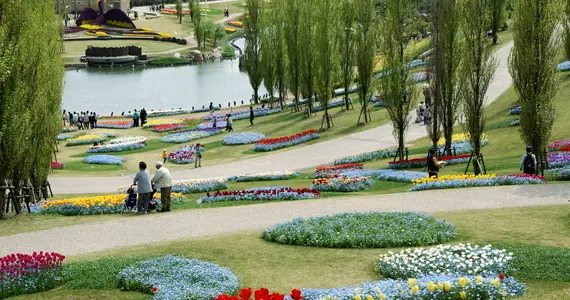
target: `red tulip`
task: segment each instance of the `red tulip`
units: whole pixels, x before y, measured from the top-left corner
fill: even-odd
[[[245,289],[241,289],[239,296],[240,300],[249,300],[251,297],[252,293],[252,289],[250,288],[243,288]]]
[[[500,280],[504,280],[505,276],[502,272],[500,275],[499,273],[499,278]]]
[[[291,298],[294,300],[302,300],[303,298],[302,293],[301,291],[297,289],[293,289],[290,294]]]

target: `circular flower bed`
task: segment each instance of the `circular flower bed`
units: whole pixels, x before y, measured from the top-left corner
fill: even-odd
[[[295,171],[283,170],[285,171],[271,172],[266,172],[247,174],[240,175],[228,177],[228,180],[233,181],[239,182],[258,181],[281,180],[288,180],[299,177],[299,173]]]
[[[218,191],[212,194],[208,193],[203,197],[197,200],[198,204],[202,203],[232,201],[277,201],[288,200],[311,199],[320,197],[320,193],[316,190],[312,189],[295,189],[288,187],[262,187],[260,188],[253,188],[244,190],[232,191]]]
[[[153,298],[160,299],[181,299],[210,300],[215,298],[220,294],[233,294],[237,292],[239,287],[239,278],[230,270],[213,263],[201,261],[193,259],[188,259],[177,256],[168,255],[161,257],[139,262],[134,265],[124,269],[119,273],[117,286],[122,290],[137,291],[149,294],[154,294]]]
[[[557,70],[565,72],[563,71],[569,71],[570,69],[570,61],[566,61],[566,62],[561,63],[557,65]]]
[[[64,169],[64,163],[53,161],[52,160],[51,167],[53,169]]]
[[[59,141],[67,140],[72,138],[72,135],[66,134],[60,134],[55,138]]]
[[[69,126],[71,127],[66,127],[62,128],[62,131],[60,132],[65,133],[78,131],[78,128],[75,126]]]
[[[90,164],[115,165],[119,165],[123,163],[123,158],[111,155],[90,155],[92,156],[88,156],[83,159],[83,162]]]
[[[546,184],[545,177],[524,174],[498,175],[492,174],[483,174],[479,175],[451,175],[439,176],[438,178],[432,177],[426,177],[413,181],[413,185],[408,191],[417,191],[439,189],[473,187],[492,186],[515,185],[540,184]]]
[[[279,224],[265,230],[262,235],[263,239],[276,243],[309,246],[337,248],[386,248],[408,246],[415,246],[439,244],[452,240],[456,235],[453,225],[446,222],[427,215],[410,212],[372,212],[368,213],[348,213],[304,219],[300,218],[287,223]]]
[[[0,299],[24,294],[28,294],[50,290],[63,283],[64,280],[61,268],[65,256],[54,252],[46,252],[40,251],[39,253],[35,252],[31,255],[18,253],[0,257]]]
[[[223,137],[223,144],[226,145],[239,145],[255,143],[265,138],[265,135],[260,133],[254,132],[242,132],[238,133],[230,134]]]
[[[178,164],[188,164],[192,162],[193,162],[195,145],[185,145],[172,152],[169,153],[167,159],[171,162]]]
[[[66,146],[86,145],[95,143],[97,142],[98,143],[102,142],[106,140],[105,136],[101,134],[94,134],[90,135],[86,135],[80,136],[76,138],[66,140]]]
[[[389,252],[380,256],[379,261],[376,265],[375,270],[383,276],[396,279],[416,278],[425,276],[446,275],[455,275],[457,276],[466,275],[496,276],[499,274],[506,274],[513,271],[512,263],[513,259],[512,253],[509,253],[505,250],[500,250],[494,249],[489,245],[483,247],[475,246],[468,244],[459,244],[457,245],[440,245],[434,248],[424,249],[420,248],[403,250],[398,253]]]
[[[313,180],[313,185],[312,183],[311,188],[319,191],[338,192],[352,192],[367,189],[374,186],[374,182],[370,176],[364,177],[354,177],[340,176],[342,177],[322,178]]]
[[[170,134],[161,138],[160,141],[166,143],[183,143],[194,140],[207,137],[221,133],[221,131],[217,129],[213,130],[197,131],[190,131]]]
[[[128,137],[118,138],[111,140],[109,144],[89,147],[88,152],[90,153],[102,153],[115,152],[119,152],[138,149],[142,148],[146,146],[146,137],[142,136],[135,137]]]

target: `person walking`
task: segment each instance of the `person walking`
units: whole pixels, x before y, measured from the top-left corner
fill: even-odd
[[[437,178],[439,170],[442,165],[438,162],[436,157],[435,154],[435,150],[431,149],[430,149],[428,153],[427,160],[427,164],[428,174],[430,178],[434,177]]]
[[[66,111],[67,110],[63,110],[62,117],[63,123],[63,127],[66,127],[68,125],[69,121],[69,116]]]
[[[520,171],[524,171],[524,174],[532,175],[536,174],[537,168],[537,161],[536,157],[532,152],[532,147],[527,145],[526,149],[526,153],[522,156],[520,164]]]
[[[157,161],[155,166],[157,170],[151,181],[152,184],[154,184],[155,189],[160,190],[161,197],[162,209],[158,212],[164,212],[171,211],[170,207],[171,201],[171,196],[172,180],[170,172],[160,161]]]
[[[79,130],[83,130],[84,129],[83,126],[84,123],[83,120],[84,117],[83,112],[80,112],[80,116],[79,114],[77,121],[77,126]]]
[[[254,116],[255,118],[253,108],[254,107],[250,106],[250,123],[252,127],[254,125],[253,120],[254,122]]]
[[[168,154],[167,153],[166,149],[163,149],[162,155],[163,163],[164,164],[166,163]]]
[[[148,210],[149,201],[153,191],[151,181],[150,173],[146,170],[147,166],[145,162],[139,162],[139,171],[134,178],[133,185],[137,185],[138,196],[137,209],[137,214],[147,214]]]
[[[232,132],[233,130],[233,119],[231,114],[228,114],[227,119],[227,130],[228,132]]]
[[[133,123],[134,127],[139,127],[139,119],[140,115],[135,108],[133,115]]]
[[[213,102],[210,102],[209,107],[209,111],[211,116],[213,116],[215,109],[213,105]]]
[[[143,108],[140,113],[141,126],[143,126],[147,121],[147,111]]]
[[[202,145],[199,143],[197,143],[194,149],[194,154],[195,168],[201,167],[201,163],[202,155],[201,156],[202,149]]]

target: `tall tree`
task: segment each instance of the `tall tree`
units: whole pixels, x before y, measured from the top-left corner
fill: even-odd
[[[247,12],[244,18],[245,23],[244,26],[245,42],[246,42],[244,54],[244,66],[247,72],[251,86],[254,92],[254,103],[259,103],[259,90],[263,77],[261,62],[260,39],[260,22],[261,0],[246,0],[246,10]]]
[[[285,23],[285,17],[282,13],[282,9],[284,9],[285,5],[284,1],[275,1],[270,12],[269,13],[271,22],[275,29],[276,39],[272,40],[273,46],[274,59],[273,63],[275,67],[276,78],[275,79],[275,87],[278,93],[281,109],[284,109],[284,102],[287,92],[287,80],[288,76],[287,61],[287,51],[285,41],[286,32],[285,31],[286,26]]]
[[[196,4],[194,4],[196,0],[188,0],[188,5],[190,12],[191,23],[194,23],[194,14],[192,10],[194,9],[195,5]],[[198,7],[199,9],[199,4]]]
[[[520,121],[521,127],[521,136],[524,142],[532,146],[538,161],[537,175],[542,166],[540,162],[544,160],[543,151],[551,135],[555,117],[553,100],[558,90],[556,74],[556,62],[560,42],[557,27],[562,18],[564,4],[563,0],[517,0],[514,5],[513,32],[514,44],[509,61],[509,70],[513,78],[514,86],[518,96],[521,109]]]
[[[501,27],[504,20],[504,15],[506,0],[490,0],[490,3],[489,7],[491,11],[491,28],[493,35],[493,44],[496,44],[498,40],[498,32]]]
[[[328,105],[332,95],[333,85],[338,70],[339,62],[339,47],[338,49],[339,41],[336,36],[339,30],[339,9],[337,0],[320,0],[320,17],[316,19],[316,25],[314,47],[317,51],[315,53],[315,64],[316,76],[317,98],[321,106],[325,108],[325,112],[323,116],[324,121],[327,131],[331,126],[331,118],[328,111]]]
[[[341,0],[340,23],[340,28],[339,32],[340,44],[340,56],[342,72],[342,81],[345,92],[344,97],[346,111],[349,110],[349,100],[348,92],[354,78],[355,50],[355,16],[356,12],[354,8],[354,0]]]
[[[177,16],[179,19],[179,24],[182,24],[182,19],[184,14],[183,7],[183,1],[181,0],[176,0],[176,2],[175,7],[177,12]]]
[[[2,1],[0,7],[0,55],[2,59],[0,63],[0,186],[6,186],[6,180],[12,180],[16,186],[33,176],[36,183],[42,183],[47,179],[55,137],[61,128],[60,107],[62,90],[63,62],[59,53],[62,43],[61,37],[62,23],[59,18],[55,18],[53,2],[43,1],[35,3],[24,1]],[[3,191],[0,191],[0,219],[4,217],[5,200]]]
[[[567,0],[565,8],[565,17],[563,21],[564,35],[564,46],[565,54],[567,59],[570,59],[570,0]]]
[[[390,70],[380,81],[380,87],[382,94],[385,98],[387,110],[393,126],[393,134],[398,144],[399,154],[400,159],[404,159],[404,149],[405,135],[408,129],[410,120],[410,113],[417,99],[418,93],[415,83],[411,75],[405,50],[411,40],[415,30],[415,23],[416,13],[413,3],[407,0],[387,0],[386,15],[382,28],[382,52],[386,69]]]
[[[294,97],[295,109],[297,112],[299,109],[299,98],[301,90],[301,53],[304,49],[303,45],[300,43],[299,36],[302,29],[300,25],[300,17],[301,11],[300,4],[302,0],[283,0],[285,3],[285,37],[289,70],[289,85]]]
[[[364,122],[369,123],[368,108],[368,101],[371,91],[371,82],[373,74],[377,42],[377,28],[375,12],[375,0],[354,0],[354,7],[357,12],[355,23],[356,31],[355,47],[356,51],[356,63],[358,70],[358,78],[359,88],[358,92],[361,105],[361,110],[359,120],[364,114]]]
[[[489,22],[489,15],[487,12],[490,0],[464,0],[462,4],[463,8],[462,13],[462,31],[464,42],[463,58],[461,64],[460,71],[462,75],[461,80],[461,95],[464,99],[463,108],[463,113],[465,120],[465,129],[469,134],[470,143],[473,149],[473,162],[476,176],[481,173],[481,140],[485,127],[485,113],[484,109],[487,90],[492,80],[496,66],[496,59],[494,58],[490,43],[487,38],[487,30]]]
[[[434,107],[434,111],[430,111],[430,116],[433,116],[435,124],[431,124],[432,132],[436,132],[436,126],[442,126],[445,139],[445,151],[448,155],[452,155],[451,146],[454,125],[458,116],[460,104],[458,71],[461,58],[460,49],[461,49],[460,28],[460,4],[458,0],[436,0],[433,5],[435,6],[433,12],[434,17],[433,26],[433,45],[434,52],[432,56],[433,62],[433,71],[432,91]],[[434,149],[437,149],[437,140],[434,135],[432,139]]]
[[[273,109],[273,98],[276,82],[276,70],[275,66],[276,58],[276,45],[281,37],[277,36],[277,28],[272,17],[273,11],[272,6],[277,4],[266,2],[262,4],[262,11],[260,21],[261,25],[260,36],[261,66],[263,69],[263,83],[271,99],[271,106]]]
[[[307,105],[308,116],[310,117],[313,109],[313,105],[312,101],[316,90],[315,88],[316,72],[315,68],[317,51],[322,51],[315,46],[316,32],[317,25],[316,27],[317,20],[323,18],[322,11],[318,8],[322,8],[320,0],[303,0],[301,3],[301,11],[300,26],[302,29],[299,35],[299,40],[304,49],[301,51],[302,83],[308,100]],[[316,16],[318,12],[320,16]]]
[[[201,21],[201,14],[199,6],[199,2],[195,1],[191,1],[191,4],[190,11],[192,19],[194,31],[194,36],[197,42],[199,49],[202,45],[202,41],[203,31]]]

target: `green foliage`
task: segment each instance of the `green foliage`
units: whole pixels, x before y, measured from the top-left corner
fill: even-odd
[[[182,65],[190,63],[187,59],[171,57],[166,57],[164,58],[160,58],[154,59],[148,62],[149,65],[156,65],[160,66],[161,65]]]
[[[506,0],[490,0],[490,5],[489,5],[491,20],[491,29],[493,32],[493,44],[497,44],[498,38],[497,33],[500,31],[505,19],[505,12]]]
[[[517,269],[516,277],[522,280],[539,280],[559,282],[570,282],[570,250],[566,249],[562,249],[533,245],[511,245],[493,244],[494,248],[505,249],[512,253],[516,259],[513,266]]]
[[[568,60],[570,60],[570,0],[567,0],[565,11],[565,16],[562,22],[563,24],[564,32],[563,37],[564,35],[564,47],[565,55]]]
[[[287,47],[287,54],[289,70],[289,86],[294,97],[294,101],[296,104],[295,108],[298,109],[298,105],[300,93],[301,77],[301,53],[304,49],[299,39],[300,33],[303,28],[301,28],[300,21],[301,4],[302,0],[284,0],[283,10],[285,11],[285,18],[286,22],[284,22],[285,36],[285,40]]]
[[[515,89],[519,98],[519,103],[522,109],[520,114],[521,136],[525,143],[532,146],[538,161],[543,161],[542,152],[546,147],[551,135],[555,118],[553,100],[558,90],[558,81],[556,75],[556,64],[560,43],[557,31],[557,27],[562,18],[563,0],[544,1],[540,0],[520,0],[515,3],[513,26],[514,45],[509,62],[509,70],[512,76]],[[539,170],[542,164],[537,164]]]
[[[179,19],[179,24],[182,24],[182,19],[184,15],[183,8],[183,1],[181,0],[176,0],[175,7],[175,8],[177,12],[177,16]]]
[[[254,103],[258,103],[259,101],[258,91],[263,77],[263,69],[261,63],[261,49],[260,34],[261,26],[260,22],[261,8],[261,4],[262,0],[246,0],[246,10],[247,12],[244,17],[244,29],[246,44],[244,54],[244,60],[243,64],[247,72],[251,86],[254,92]]]
[[[207,38],[212,38],[216,35],[217,27],[215,23],[211,21],[204,21],[200,26],[200,35],[202,40],[203,40],[202,44],[205,48]]]
[[[224,45],[223,48],[222,57],[227,58],[234,58],[236,54],[235,53],[235,48],[229,45]]]
[[[279,53],[277,53],[278,43],[282,43],[282,38],[284,37],[278,35],[277,28],[279,20],[274,17],[277,13],[276,9],[271,7],[271,3],[264,3],[260,21],[261,30],[260,31],[260,43],[261,67],[263,70],[263,83],[271,98],[273,97],[276,83],[277,70],[276,69],[276,63]]]
[[[321,51],[315,43],[317,26],[318,20],[323,19],[323,16],[318,16],[321,12],[321,5],[322,1],[318,0],[304,0],[300,2],[300,20],[299,20],[301,29],[299,33],[299,41],[303,48],[300,54],[301,78],[301,86],[302,94],[308,99],[307,108],[312,111],[313,105],[313,97],[316,91],[315,82],[317,76],[315,68],[317,52]],[[334,20],[325,20],[330,22]]]
[[[398,144],[399,149],[404,149],[404,145],[405,135],[409,126],[410,113],[416,102],[418,95],[416,85],[411,76],[410,70],[407,66],[408,62],[405,55],[405,51],[413,36],[415,31],[415,20],[416,12],[411,2],[406,0],[387,0],[386,15],[381,31],[382,43],[381,49],[386,69],[391,71],[381,79],[379,85],[381,94],[384,98],[387,105],[386,108],[390,117],[393,127],[393,134]],[[403,151],[400,151],[400,159],[403,159]]]
[[[341,6],[339,14],[340,22],[340,29],[338,33],[339,43],[339,50],[341,69],[342,85],[345,91],[348,91],[354,78],[354,72],[355,58],[354,54],[355,48],[355,24],[356,12],[354,8],[354,0],[342,0],[340,4]],[[348,93],[345,93],[344,97],[346,110],[349,110]]]
[[[197,42],[199,49],[202,45],[203,37],[203,30],[201,24],[201,14],[199,4],[199,2],[195,0],[190,0],[189,4],[190,9],[190,13],[193,25],[194,36]]]
[[[368,124],[369,120],[367,112],[368,108],[368,102],[371,92],[371,82],[374,70],[374,65],[375,53],[377,45],[377,25],[375,21],[375,12],[374,8],[375,0],[355,0],[355,10],[357,11],[355,23],[356,33],[356,63],[358,70],[358,81],[359,87],[358,94],[360,99],[364,99],[362,102],[361,115],[364,114],[364,122]]]
[[[460,68],[461,77],[460,86],[461,95],[464,99],[463,114],[465,117],[465,132],[470,132],[470,142],[474,150],[475,154],[479,155],[481,147],[481,137],[485,128],[485,122],[484,105],[486,93],[496,68],[496,62],[489,42],[487,39],[487,30],[489,22],[489,18],[486,10],[488,6],[489,0],[465,0],[462,4],[463,8],[461,14],[463,21],[462,31],[464,35],[464,50],[462,56],[462,62]],[[474,164],[476,174],[481,173],[478,155],[476,156]]]

